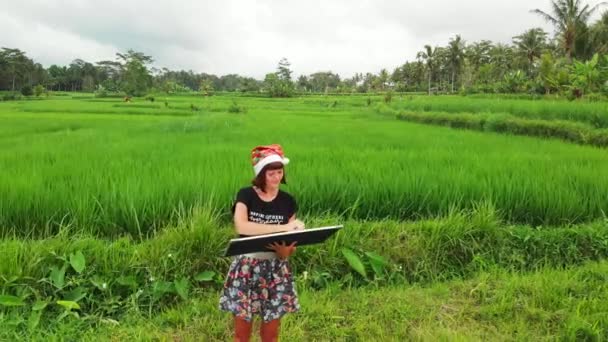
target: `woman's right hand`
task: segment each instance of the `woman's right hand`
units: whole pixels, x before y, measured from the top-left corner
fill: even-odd
[[[286,245],[286,244],[283,240],[281,243],[275,242],[266,246],[266,248],[272,250],[278,255],[280,259],[286,259],[294,253],[295,253],[296,249],[296,242],[291,243],[290,245]]]

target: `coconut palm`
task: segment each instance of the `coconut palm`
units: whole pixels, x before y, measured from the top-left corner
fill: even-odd
[[[602,2],[592,7],[588,4],[584,4],[579,0],[551,0],[551,14],[550,14],[539,9],[535,9],[530,12],[536,13],[555,26],[557,32],[560,36],[560,40],[562,47],[566,53],[566,56],[571,60],[575,47],[575,43],[579,37],[579,33],[581,26],[585,26],[590,17],[599,7],[608,3],[608,2]]]
[[[460,35],[456,35],[454,39],[450,39],[447,50],[447,55],[449,67],[451,71],[451,91],[454,92],[455,77],[459,73],[461,68],[464,61],[464,54],[465,44],[462,40]]]
[[[533,28],[526,31],[520,35],[513,37],[513,44],[517,49],[519,54],[525,56],[528,62],[528,72],[530,75],[535,58],[540,58],[542,52],[546,45],[546,41],[547,33],[540,28]]]
[[[425,62],[427,68],[428,76],[428,94],[431,95],[431,88],[432,76],[435,70],[435,60],[437,48],[433,48],[429,45],[425,45],[424,48],[425,50],[418,52],[417,57]]]

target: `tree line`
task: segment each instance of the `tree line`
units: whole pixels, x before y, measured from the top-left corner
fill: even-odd
[[[383,69],[376,73],[368,72],[345,78],[331,71],[321,71],[293,79],[290,62],[284,58],[280,60],[275,71],[266,74],[263,80],[232,74],[219,76],[212,74],[153,68],[153,57],[133,50],[116,54],[116,60],[105,60],[92,63],[77,58],[66,66],[51,65],[47,69],[19,49],[3,47],[0,51],[0,90],[31,94],[35,88],[37,93],[46,90],[95,92],[100,95],[119,93],[138,96],[151,92],[177,93],[198,91],[208,95],[215,91],[264,92],[277,97],[290,96],[295,93],[323,93],[384,92],[391,91],[441,93],[561,93],[575,97],[597,93],[608,94],[608,10],[595,22],[590,24],[590,18],[605,2],[592,6],[579,0],[550,0],[550,11],[531,10],[556,28],[552,37],[541,28],[531,28],[513,37],[511,43],[497,43],[487,40],[467,42],[459,35],[450,38],[445,46],[425,45],[416,55],[414,60],[408,61],[391,71]]]

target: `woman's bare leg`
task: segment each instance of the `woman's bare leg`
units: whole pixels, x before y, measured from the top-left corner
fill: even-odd
[[[249,342],[251,334],[252,326],[253,321],[249,322],[242,318],[235,316],[235,336],[234,341],[237,342]]]
[[[262,322],[260,330],[260,335],[263,342],[277,342],[279,335],[280,319],[276,319],[268,322]]]

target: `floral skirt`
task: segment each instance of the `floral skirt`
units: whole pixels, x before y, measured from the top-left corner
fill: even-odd
[[[288,260],[281,260],[277,258],[261,259],[243,256],[238,256],[231,263],[219,303],[220,310],[227,311],[250,322],[255,314],[260,315],[265,322],[280,318],[287,313],[299,311],[300,307]]]

